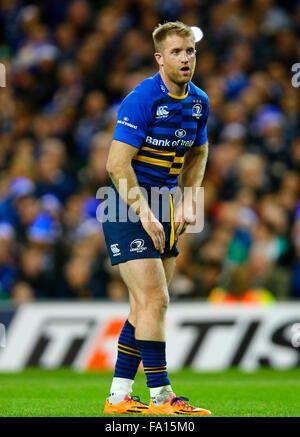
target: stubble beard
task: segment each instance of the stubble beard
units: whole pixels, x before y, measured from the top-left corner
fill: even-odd
[[[174,83],[181,86],[187,84],[192,78],[194,73],[195,67],[194,65],[189,65],[190,71],[190,73],[186,76],[181,75],[181,73],[176,71],[177,72],[170,71],[166,71],[166,73],[169,79]]]

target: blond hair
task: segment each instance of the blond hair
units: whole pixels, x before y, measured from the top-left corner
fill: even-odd
[[[184,37],[190,37],[190,36],[194,37],[194,34],[191,28],[187,25],[179,21],[173,22],[167,22],[162,25],[160,24],[155,28],[152,34],[153,39],[154,43],[155,51],[159,52],[161,48],[161,44],[166,38],[170,34],[175,34]]]

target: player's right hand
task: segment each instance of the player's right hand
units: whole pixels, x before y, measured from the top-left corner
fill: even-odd
[[[141,216],[140,217],[141,223],[143,227],[148,234],[151,238],[156,249],[162,254],[163,254],[165,247],[165,235],[163,225],[157,220],[155,216],[151,213],[152,214],[148,214]]]

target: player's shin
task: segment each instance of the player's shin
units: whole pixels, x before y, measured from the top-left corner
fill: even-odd
[[[162,341],[153,341],[135,340],[142,357],[144,369],[147,379],[147,385],[150,390],[150,396],[154,404],[161,405],[165,403],[165,401],[171,397],[173,393],[168,376],[166,358],[166,343]]]
[[[123,401],[132,391],[132,387],[141,359],[139,351],[136,344],[135,335],[135,328],[127,319],[120,334],[118,345],[118,354],[115,369],[114,376],[111,387],[109,401],[112,404],[117,404]]]

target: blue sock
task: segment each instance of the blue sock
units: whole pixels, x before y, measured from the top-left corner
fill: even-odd
[[[127,319],[120,334],[118,345],[118,354],[115,369],[114,377],[125,378],[134,380],[141,360],[141,356],[136,344],[135,335],[135,328],[130,323]]]
[[[143,365],[144,369],[147,379],[147,386],[150,388],[158,387],[168,385],[170,385],[166,364],[166,343],[159,341],[154,341],[136,340],[136,344],[139,350],[142,357]]]

